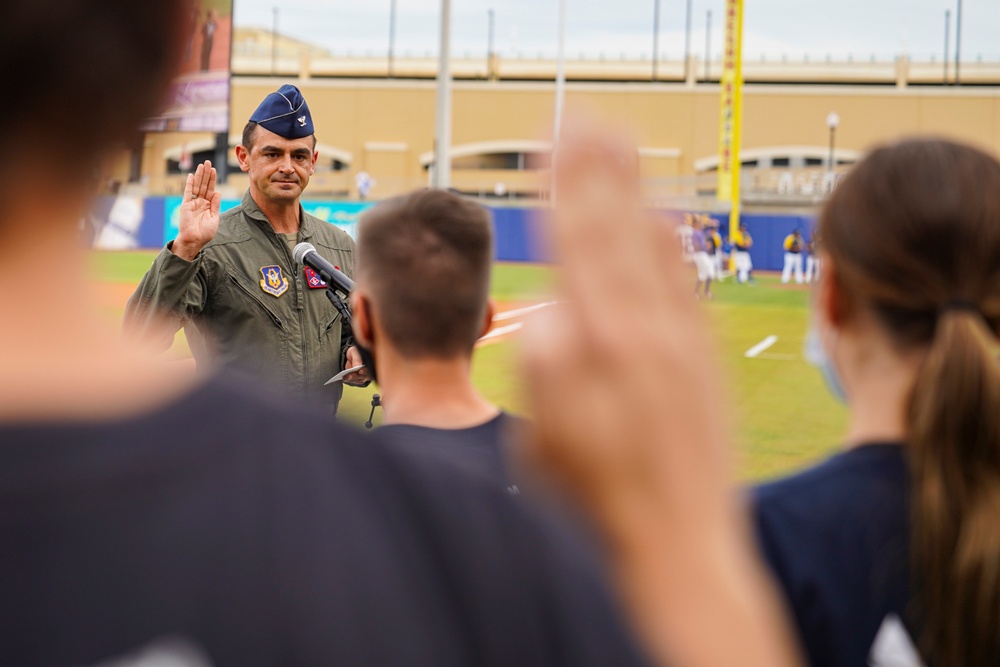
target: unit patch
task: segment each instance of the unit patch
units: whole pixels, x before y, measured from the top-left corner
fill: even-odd
[[[260,267],[262,278],[260,285],[263,291],[275,297],[279,297],[287,290],[289,286],[287,278],[282,275],[281,267],[276,265]]]
[[[323,289],[328,287],[327,283],[320,277],[318,273],[308,266],[304,266],[304,272],[307,284],[310,289]]]

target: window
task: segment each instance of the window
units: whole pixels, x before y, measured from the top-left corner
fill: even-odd
[[[195,167],[207,160],[215,160],[216,156],[215,151],[211,150],[200,151],[192,153],[190,158],[191,164],[190,168],[182,169],[180,166],[180,159],[167,159],[167,174],[171,175],[186,174],[194,171]]]

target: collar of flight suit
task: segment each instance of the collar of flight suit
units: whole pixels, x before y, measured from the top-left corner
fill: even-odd
[[[262,225],[264,229],[274,233],[273,227],[265,215],[252,197],[248,188],[241,201],[241,207],[245,215],[255,221]],[[298,202],[300,226],[298,236],[301,241],[310,238],[313,233],[312,224],[307,213],[304,210],[300,202]]]

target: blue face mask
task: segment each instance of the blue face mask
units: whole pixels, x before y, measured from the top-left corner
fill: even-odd
[[[803,351],[804,356],[808,362],[820,370],[826,385],[831,394],[839,401],[846,404],[847,396],[833,362],[823,347],[819,334],[814,323],[811,322],[805,339]]]

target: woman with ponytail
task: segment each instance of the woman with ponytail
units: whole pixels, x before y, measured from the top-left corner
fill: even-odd
[[[911,140],[876,149],[842,181],[823,210],[818,233],[824,240],[824,271],[815,292],[807,355],[821,367],[833,391],[845,401],[851,413],[844,451],[809,471],[755,489],[754,506],[760,544],[785,593],[805,652],[813,666],[926,665],[933,667],[981,667],[1000,664],[1000,368],[997,337],[1000,330],[1000,162],[979,150],[945,140]]]

